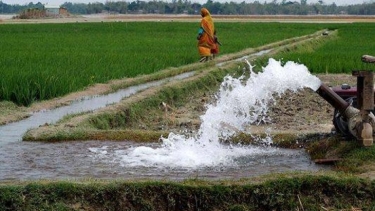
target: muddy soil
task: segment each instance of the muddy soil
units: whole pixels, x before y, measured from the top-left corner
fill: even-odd
[[[304,130],[320,132],[329,132],[333,128],[332,121],[334,108],[316,93],[309,89],[305,89],[300,92],[294,93],[286,93],[286,95],[278,99],[276,105],[271,108],[270,116],[275,127],[281,130]],[[354,86],[356,83],[356,78],[348,74],[321,74],[316,76],[325,84],[333,87],[335,86],[339,86],[344,83]]]
[[[262,132],[271,128],[275,133],[330,133],[333,127],[332,123],[333,109],[329,104],[316,93],[309,89],[305,89],[295,93],[288,92],[281,97],[276,98],[275,104],[271,105],[269,111],[269,122],[258,126],[252,125],[250,129],[254,132]],[[204,114],[207,104],[214,101],[214,93],[203,93],[198,96],[191,96],[187,101],[188,103],[179,106],[173,105],[165,105],[161,104],[159,107],[159,115],[152,119],[152,121],[135,124],[133,129],[144,129],[156,131],[164,130],[173,132],[190,131],[196,131],[200,125],[200,116]],[[4,111],[0,113],[0,123],[3,124],[19,120],[28,116],[33,112],[51,109],[68,104],[75,99],[79,99],[85,96],[100,94],[109,91],[110,84],[122,82],[118,80],[107,84],[98,84],[87,89],[87,90],[69,94],[67,96],[47,101],[35,103],[30,107],[18,107],[8,102],[0,102],[0,108]],[[330,86],[337,86],[346,83],[354,86],[356,82],[356,78],[348,74],[321,74],[316,76],[324,83]]]
[[[269,113],[269,121],[263,124],[251,126],[251,131],[257,133],[271,130],[275,133],[294,133],[298,134],[317,133],[331,133],[333,129],[332,121],[334,108],[316,93],[310,89],[305,89],[295,93],[290,91],[279,97],[275,97],[275,102],[270,105]],[[190,98],[187,103],[179,107],[171,105],[161,105],[160,109],[164,111],[164,117],[155,120],[151,123],[147,125],[148,129],[156,130],[165,129],[178,132],[178,131],[197,130],[200,124],[200,116],[204,114],[206,104],[214,102],[214,93],[205,93],[200,96]],[[348,74],[321,74],[316,76],[324,83],[330,86],[340,86],[343,82],[354,86],[356,83],[356,78]],[[141,126],[136,129],[146,129]]]

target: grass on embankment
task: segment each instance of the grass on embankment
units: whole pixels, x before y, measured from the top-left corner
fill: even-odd
[[[310,155],[312,160],[319,159],[338,159],[334,166],[337,171],[359,174],[371,172],[370,177],[375,178],[375,146],[368,147],[364,147],[360,142],[355,140],[355,138],[351,138],[343,137],[339,135],[332,135],[323,137],[307,145],[306,150]]]
[[[343,175],[315,176],[296,173],[292,178],[288,175],[278,175],[276,180],[269,177],[267,181],[255,182],[260,178],[245,179],[231,182],[227,181],[203,181],[195,179],[178,182],[126,182],[122,181],[104,182],[98,182],[92,181],[88,183],[76,182],[34,182],[15,185],[0,185],[0,210],[7,210],[104,210],[174,210],[178,211],[209,210],[253,211],[286,210],[350,210],[357,208],[364,210],[373,210],[375,206],[374,198],[375,188],[375,182]]]

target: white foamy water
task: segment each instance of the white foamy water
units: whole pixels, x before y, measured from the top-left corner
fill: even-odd
[[[183,135],[171,133],[168,137],[162,139],[161,145],[152,147],[148,146],[133,147],[127,149],[115,150],[114,160],[124,166],[141,166],[161,168],[184,168],[191,169],[205,167],[215,167],[236,166],[238,160],[243,160],[248,157],[256,157],[260,155],[270,155],[279,153],[279,150],[273,147],[267,147],[245,146],[222,144],[220,140],[224,140],[229,138],[237,133],[242,131],[251,132],[251,125],[257,124],[268,121],[267,113],[269,104],[274,102],[274,96],[277,95],[281,96],[285,91],[290,90],[295,92],[306,87],[316,91],[322,82],[316,77],[310,74],[306,66],[292,62],[287,62],[283,65],[278,61],[270,59],[268,64],[260,73],[254,73],[250,64],[250,76],[247,80],[245,77],[235,78],[231,76],[226,76],[217,95],[217,101],[213,104],[207,105],[206,113],[201,117],[202,123],[200,128],[195,135],[191,137],[187,137]],[[101,149],[89,149],[101,156],[106,156],[107,153],[103,153]],[[263,142],[271,142],[269,136]]]

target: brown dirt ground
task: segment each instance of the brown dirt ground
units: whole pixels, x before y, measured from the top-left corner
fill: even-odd
[[[302,134],[311,133],[330,133],[333,128],[332,120],[334,108],[316,93],[310,89],[305,89],[296,93],[288,92],[281,97],[276,98],[276,103],[270,107],[269,112],[271,123],[256,126],[254,125],[250,126],[252,132],[257,133],[265,131],[270,129],[274,132],[293,133]],[[206,104],[213,101],[212,97],[214,93],[207,93],[200,96],[191,98],[188,103],[181,107],[176,107],[171,105],[163,106],[159,108],[165,111],[165,116],[157,121],[153,121],[153,124],[147,126],[155,130],[166,127],[170,130],[176,131],[197,130],[200,124],[200,116],[204,114]],[[356,78],[348,74],[321,74],[316,76],[324,83],[330,86],[338,86],[345,83],[355,86]]]
[[[334,108],[316,93],[309,89],[305,89],[300,92],[294,93],[288,93],[279,99],[276,105],[271,108],[270,116],[273,120],[275,127],[281,130],[312,130],[318,132],[330,132],[333,127],[332,122]],[[344,83],[352,85],[356,85],[356,78],[348,74],[321,74],[316,77],[320,78],[323,83],[330,86],[339,86]]]
[[[257,126],[252,125],[250,129],[256,133],[264,131],[270,128],[276,133],[280,132],[289,133],[330,133],[333,128],[332,122],[333,112],[334,108],[316,93],[310,89],[305,89],[296,93],[288,92],[281,97],[276,98],[276,103],[270,107],[269,112],[271,123]],[[168,130],[176,132],[185,131],[194,131],[198,129],[200,124],[200,116],[204,114],[205,110],[205,106],[209,103],[214,101],[214,93],[203,93],[198,96],[191,96],[186,104],[182,106],[168,105],[160,105],[158,109],[162,110],[162,116],[157,116],[149,122],[141,123],[135,125],[136,129],[161,130]],[[68,104],[71,99],[95,94],[99,94],[103,92],[105,85],[98,85],[99,89],[90,88],[90,90],[73,93],[64,98],[39,103],[32,107],[33,110],[48,109],[52,108],[58,105]],[[348,74],[321,74],[316,76],[324,83],[330,86],[338,86],[344,83],[355,85],[356,78]]]

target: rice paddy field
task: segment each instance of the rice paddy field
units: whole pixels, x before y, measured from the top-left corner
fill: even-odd
[[[0,31],[2,38],[0,45],[2,52],[0,56],[0,101],[11,101],[19,105],[27,106],[36,101],[45,100],[65,95],[71,92],[77,91],[96,83],[104,83],[110,80],[148,74],[156,72],[166,68],[179,66],[197,62],[199,58],[196,46],[196,35],[199,23],[189,22],[98,22],[94,23],[27,24],[6,24],[0,25]],[[216,27],[219,39],[222,45],[220,55],[236,52],[248,48],[255,48],[269,43],[312,33],[323,29],[338,30],[339,35],[337,39],[314,51],[307,48],[301,49],[296,52],[280,55],[278,59],[292,60],[300,62],[308,66],[313,73],[326,72],[349,72],[353,69],[364,68],[359,58],[364,54],[371,54],[375,46],[373,39],[375,31],[373,23],[282,23],[270,22],[266,23],[246,22],[217,22]]]

